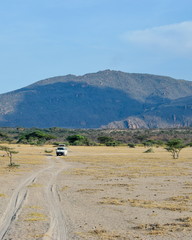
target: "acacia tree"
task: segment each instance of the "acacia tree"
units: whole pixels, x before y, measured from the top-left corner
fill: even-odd
[[[88,141],[87,137],[77,134],[78,135],[71,135],[66,138],[66,139],[69,143],[71,145],[89,145],[89,139]]]
[[[16,143],[33,144],[43,144],[48,140],[55,139],[56,137],[46,133],[46,132],[40,130],[36,130],[28,133],[26,133],[20,136],[18,142]]]
[[[169,153],[170,151],[173,157],[173,159],[177,159],[179,158],[179,154],[182,149],[186,147],[186,146],[181,139],[173,139],[169,141],[168,141],[165,148]]]
[[[11,155],[16,154],[19,152],[12,150],[14,149],[6,146],[0,146],[0,150],[3,151],[5,151],[7,155],[9,158],[9,166],[14,166],[15,164],[14,165],[12,158],[14,157]]]

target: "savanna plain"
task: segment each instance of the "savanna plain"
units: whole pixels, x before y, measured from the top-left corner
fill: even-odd
[[[39,239],[46,240],[115,240],[145,240],[192,239],[192,149],[189,147],[182,150],[179,159],[173,159],[170,153],[161,147],[153,148],[153,152],[145,153],[146,148],[142,147],[130,148],[126,146],[111,147],[101,146],[69,146],[67,156],[56,157],[54,147],[50,145],[39,146],[23,145],[8,145],[19,153],[13,155],[13,160],[17,165],[13,167],[8,167],[9,159],[4,153],[0,151],[0,240],[35,240]]]

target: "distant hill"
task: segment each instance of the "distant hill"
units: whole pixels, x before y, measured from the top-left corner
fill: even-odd
[[[146,74],[142,74],[126,73],[118,71],[105,70],[95,73],[88,74],[81,76],[69,75],[51,78],[39,81],[31,85],[18,90],[0,95],[0,126],[11,127],[15,127],[19,126],[26,127],[37,127],[44,128],[58,126],[56,127],[75,128],[98,128],[102,127],[109,128],[154,128],[169,127],[192,126],[192,82],[183,80],[177,80],[169,77]]]

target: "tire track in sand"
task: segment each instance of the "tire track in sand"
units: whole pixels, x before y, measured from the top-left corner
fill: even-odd
[[[35,173],[34,173],[29,177],[25,179],[19,185],[14,191],[9,202],[7,207],[5,211],[0,219],[0,240],[2,240],[5,235],[11,226],[11,225],[16,218],[20,209],[21,209],[24,203],[28,193],[28,189],[27,186],[35,181],[38,176],[39,175],[45,171],[48,170],[53,167],[53,164],[51,164],[51,165]]]
[[[50,214],[50,225],[48,230],[46,234],[44,235],[43,240],[67,240],[66,226],[64,216],[62,212],[62,208],[61,208],[59,195],[57,189],[55,182],[56,182],[56,179],[59,174],[65,167],[64,167],[56,172],[57,173],[52,173],[52,176],[47,186],[46,191],[46,195],[48,200],[48,207]]]

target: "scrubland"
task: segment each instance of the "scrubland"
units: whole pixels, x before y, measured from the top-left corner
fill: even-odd
[[[3,215],[11,197],[20,182],[34,172],[42,171],[33,182],[27,185],[28,193],[8,231],[2,239],[52,239],[56,240],[63,239],[113,240],[154,239],[160,240],[177,239],[183,239],[187,240],[192,238],[192,148],[186,148],[181,151],[179,159],[172,159],[171,154],[162,148],[153,148],[154,152],[145,154],[146,148],[142,147],[131,148],[125,147],[107,147],[97,146],[93,147],[77,146],[70,146],[67,157],[56,157],[52,146],[46,146],[12,145],[19,154],[13,155],[13,161],[21,166],[14,168],[7,168],[8,159],[1,154],[0,173],[1,188],[0,193],[0,214]],[[56,209],[62,212],[62,219],[58,224],[59,228],[66,228],[66,233],[60,233],[57,238],[49,231],[53,216],[49,202],[54,202]],[[52,199],[48,191],[49,185],[56,187],[57,199]],[[45,153],[52,150],[52,153]],[[47,183],[51,180],[51,185]],[[56,228],[55,232],[60,231]]]

